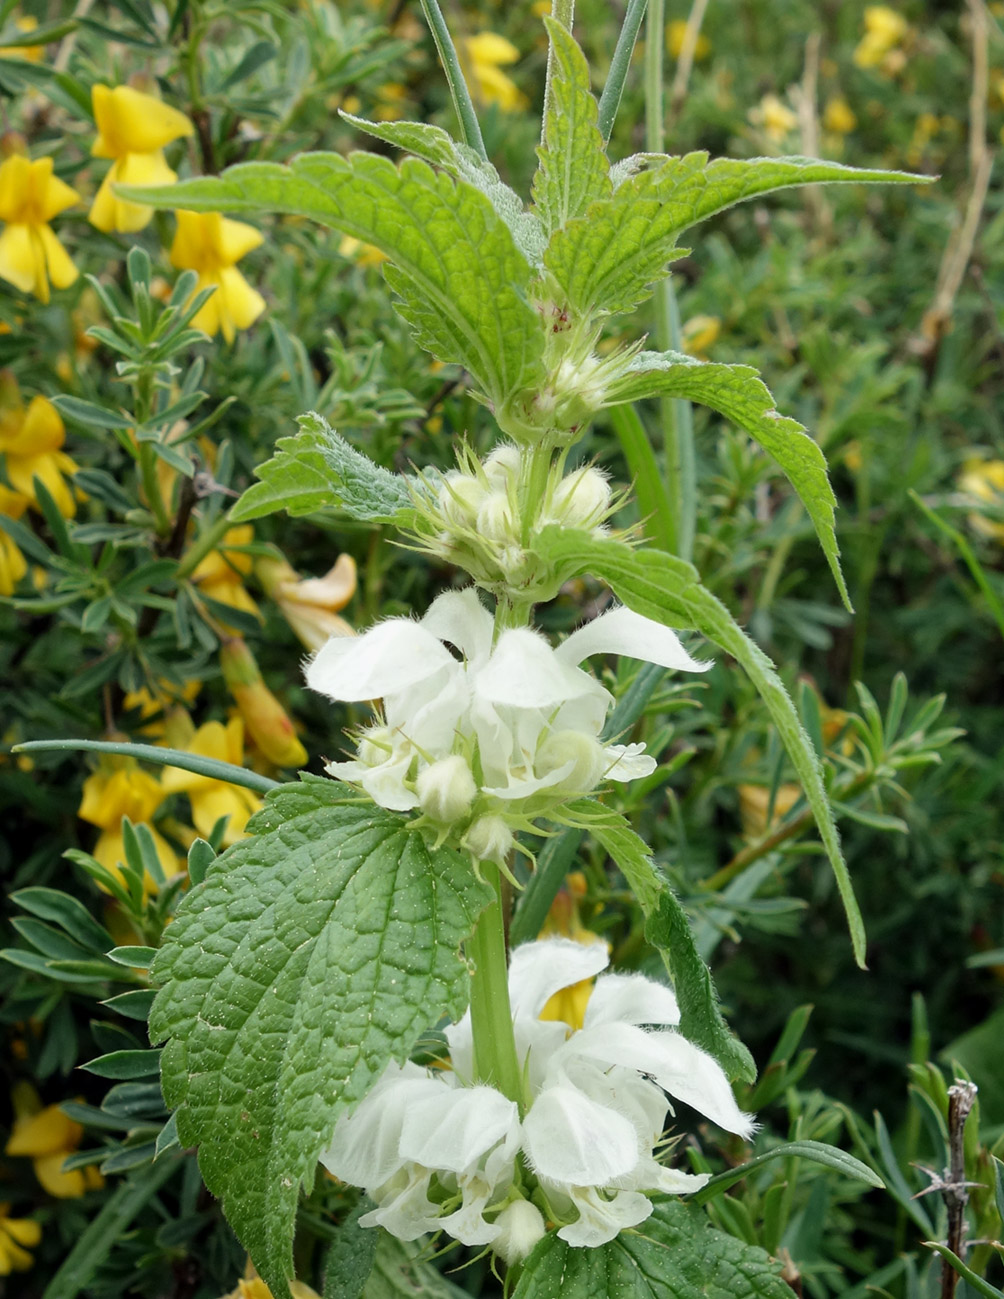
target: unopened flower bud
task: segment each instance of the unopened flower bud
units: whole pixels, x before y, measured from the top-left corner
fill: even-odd
[[[534,764],[534,768],[538,776],[544,776],[570,764],[570,769],[553,791],[584,792],[592,789],[601,779],[607,761],[603,747],[596,739],[579,731],[564,730],[550,733],[539,747]]]
[[[611,494],[610,486],[602,472],[592,467],[584,467],[568,475],[558,483],[553,495],[551,513],[566,526],[588,528],[596,526],[602,519],[610,504]]]
[[[367,766],[378,766],[385,762],[392,749],[392,735],[389,728],[381,726],[369,727],[362,733],[357,748],[357,755],[358,761]]]
[[[291,720],[282,705],[265,684],[252,653],[242,638],[234,637],[221,645],[220,660],[225,682],[237,705],[248,731],[263,754],[269,761],[280,767],[300,767],[307,761],[307,753],[297,737]]]
[[[521,1198],[513,1201],[497,1217],[494,1224],[501,1233],[492,1241],[492,1248],[509,1266],[519,1262],[527,1257],[537,1243],[545,1234],[545,1221],[539,1209],[529,1201]]]
[[[451,823],[460,819],[468,813],[477,790],[470,768],[460,755],[451,755],[432,764],[419,773],[416,783],[416,791],[423,812],[434,820],[445,823]]]
[[[456,528],[468,529],[474,526],[480,506],[486,495],[486,488],[477,478],[457,471],[452,471],[446,475],[439,492],[439,506],[441,515],[446,523]]]
[[[504,544],[512,540],[514,528],[511,505],[507,494],[502,491],[493,491],[485,496],[477,515],[477,531],[485,539],[492,542]]]
[[[486,814],[479,817],[472,823],[463,839],[463,845],[476,859],[493,861],[501,863],[506,859],[514,843],[514,834],[501,815],[495,814]]]
[[[483,467],[485,475],[492,487],[504,491],[509,483],[518,477],[520,466],[520,453],[518,447],[508,444],[501,444],[494,449],[484,462]]]

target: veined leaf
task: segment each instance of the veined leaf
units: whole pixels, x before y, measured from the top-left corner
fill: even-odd
[[[591,207],[588,212],[553,235],[545,255],[545,265],[567,296],[572,311],[587,315],[599,311],[611,313],[628,310],[646,297],[649,284],[665,275],[667,263],[684,253],[675,247],[678,235],[698,222],[741,201],[787,187],[819,182],[919,182],[933,179],[900,172],[857,169],[834,163],[800,157],[710,160],[704,152],[665,158],[660,165],[627,178],[611,198]]]
[[[614,1240],[594,1249],[573,1248],[552,1233],[543,1238],[528,1259],[512,1299],[613,1299],[743,1299],[790,1299],[792,1291],[781,1277],[781,1268],[765,1251],[710,1227],[704,1214],[695,1207],[676,1201],[659,1204],[649,1218],[633,1230],[621,1232]]]
[[[200,211],[224,211],[249,214],[284,213],[306,217],[341,230],[382,250],[393,265],[389,280],[401,299],[399,311],[414,328],[418,342],[441,360],[465,365],[497,410],[508,395],[531,385],[538,376],[544,338],[538,317],[526,298],[532,269],[485,195],[465,182],[434,171],[423,161],[408,157],[397,167],[384,157],[359,152],[346,159],[335,153],[305,153],[286,166],[272,163],[245,163],[230,168],[221,176],[189,180],[167,187],[116,187],[119,194],[143,202]]]
[[[311,1177],[341,1111],[364,1096],[392,1058],[403,1062],[420,1032],[445,1014],[458,1019],[468,1002],[469,973],[458,952],[492,894],[460,856],[449,850],[431,851],[401,818],[368,804],[346,801],[347,789],[328,779],[307,776],[274,792],[248,826],[253,834],[210,864],[204,882],[186,895],[154,964],[154,979],[161,984],[150,1018],[151,1041],[164,1041],[162,1075],[165,1100],[176,1109],[181,1144],[198,1146],[201,1172],[276,1298],[285,1297],[292,1272],[292,1239],[299,1187]]]
[[[400,523],[411,516],[414,502],[406,479],[375,464],[334,431],[320,415],[310,412],[298,418],[299,434],[278,440],[276,454],[254,471],[262,481],[249,487],[229,513],[234,523],[257,518],[284,508],[293,517],[310,514],[325,508],[340,507],[357,520]]]
[[[571,33],[560,23],[549,17],[545,17],[551,48],[553,69],[548,113],[544,123],[543,142],[538,150],[539,166],[533,181],[532,198],[548,234],[562,227],[572,218],[582,215],[593,201],[609,197],[613,191],[607,159],[597,122],[598,110],[596,101],[590,92],[588,63]]]
[[[628,881],[646,917],[645,937],[658,949],[672,979],[681,1013],[680,1029],[683,1035],[714,1056],[730,1078],[752,1083],[756,1077],[756,1065],[744,1044],[730,1031],[721,1014],[710,972],[697,950],[688,918],[669,884],[657,871],[646,844],[631,828],[624,817],[611,818],[605,811],[589,824],[589,832],[606,851]],[[599,805],[587,800],[573,805],[571,810],[581,815],[593,807],[601,813]]]
[[[348,122],[372,136],[423,159],[483,193],[489,200],[498,215],[508,227],[517,247],[532,266],[540,266],[547,241],[540,222],[535,215],[527,212],[519,195],[503,182],[494,166],[480,157],[474,149],[453,139],[446,131],[436,125],[403,121],[385,122],[372,122],[341,111],[341,116]]]
[[[828,479],[826,461],[819,446],[796,420],[778,414],[771,394],[753,367],[702,362],[680,353],[643,352],[634,357],[623,377],[615,382],[605,400],[608,405],[653,397],[681,397],[710,407],[742,428],[774,458],[797,492],[810,517],[846,607],[852,609],[840,565],[834,523],[836,500]]]
[[[605,580],[624,603],[638,613],[675,628],[695,628],[738,660],[753,681],[769,711],[803,787],[833,870],[847,916],[856,961],[864,968],[865,931],[823,781],[819,760],[794,706],[770,659],[740,628],[726,607],[700,583],[698,571],[685,561],[653,549],[639,551],[611,538],[596,538],[582,531],[550,526],[538,534],[538,553],[564,579],[588,571]]]

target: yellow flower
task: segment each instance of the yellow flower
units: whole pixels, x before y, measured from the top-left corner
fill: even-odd
[[[721,330],[721,321],[717,316],[699,315],[688,319],[682,328],[682,344],[685,352],[702,360],[706,360],[708,351],[718,338]]]
[[[252,226],[226,218],[218,213],[196,213],[180,210],[175,213],[178,227],[170,252],[170,259],[175,268],[195,270],[198,274],[197,292],[211,286],[217,290],[192,320],[192,325],[212,336],[221,332],[228,343],[233,341],[236,330],[249,327],[265,309],[265,301],[236,268],[236,263],[249,252],[263,243],[263,234]]]
[[[133,758],[107,760],[84,783],[78,816],[101,829],[101,834],[90,854],[120,882],[124,883],[123,866],[126,858],[121,820],[126,817],[135,824],[146,823],[155,844],[159,860],[168,878],[181,869],[177,856],[171,846],[149,823],[168,791],[156,778],[138,766]],[[144,880],[144,895],[156,892],[156,883],[148,872]]]
[[[77,279],[78,271],[48,224],[52,218],[80,201],[78,192],[53,175],[53,158],[45,157],[33,162],[21,154],[14,154],[0,165],[0,218],[6,225],[0,237],[0,277],[10,282],[23,292],[31,292],[45,304],[50,300],[50,281],[58,289],[67,287]]]
[[[609,947],[604,938],[583,926],[579,913],[579,905],[587,890],[586,878],[579,872],[572,872],[567,877],[565,884],[556,895],[540,933],[539,937],[563,936],[583,944],[602,943]],[[560,990],[551,997],[539,1015],[540,1020],[565,1022],[574,1029],[581,1029],[589,999],[594,985],[594,979],[590,978]]]
[[[178,177],[164,159],[163,146],[179,138],[193,134],[194,127],[187,117],[154,97],[127,86],[94,85],[91,99],[99,135],[91,148],[92,156],[114,160],[99,189],[89,214],[89,221],[101,231],[135,232],[143,229],[153,217],[153,207],[120,199],[114,192],[114,185],[164,185],[173,183]]]
[[[40,62],[44,54],[44,45],[32,45],[30,46],[0,46],[0,56],[9,59],[21,60],[31,62]],[[38,26],[38,20],[33,15],[25,15],[16,19],[15,26],[19,32],[26,34],[36,30]]]
[[[141,734],[157,738],[163,737],[167,724],[167,714],[172,705],[180,701],[192,704],[202,688],[202,682],[195,678],[187,680],[181,688],[166,680],[159,680],[153,690],[145,686],[124,695],[122,707],[126,710],[139,710],[141,720],[145,722],[149,718],[156,719],[138,728]]]
[[[8,1276],[15,1271],[26,1271],[32,1267],[34,1261],[27,1250],[38,1246],[41,1239],[41,1225],[33,1219],[16,1219],[9,1217],[10,1205],[6,1203],[0,1203],[0,1277]]]
[[[244,1278],[238,1280],[236,1287],[221,1299],[273,1299],[272,1292],[263,1280],[259,1277],[249,1259]],[[293,1280],[288,1283],[292,1299],[321,1299],[317,1292],[303,1282]]]
[[[14,491],[0,490],[0,511],[16,519],[27,505],[40,509],[33,482],[36,477],[43,482],[63,517],[73,517],[76,510],[74,495],[64,476],[77,472],[76,463],[61,450],[65,439],[65,427],[57,410],[45,397],[37,396],[25,407],[15,380],[9,372],[0,372],[0,451],[4,456],[7,477]]]
[[[686,20],[678,19],[669,23],[666,32],[666,42],[667,48],[672,57],[678,59],[682,50],[684,39],[688,25]],[[702,60],[710,54],[711,44],[707,37],[703,34],[698,34],[694,54],[695,60]]]
[[[220,659],[224,680],[237,705],[248,732],[263,755],[274,765],[282,767],[301,767],[307,762],[307,753],[296,735],[293,723],[280,702],[266,686],[252,652],[242,637],[235,637],[221,644]]]
[[[191,804],[194,824],[202,836],[208,838],[217,820],[224,816],[230,817],[222,841],[228,847],[244,837],[246,824],[251,815],[262,807],[261,801],[248,790],[225,782],[173,767],[167,767],[163,773],[164,792],[186,792]],[[199,728],[182,747],[189,752],[242,766],[244,761],[243,723],[240,717],[235,717],[225,726],[219,722],[209,722]]]
[[[752,110],[749,115],[751,121],[756,125],[761,126],[768,138],[778,143],[782,142],[789,133],[794,130],[798,123],[797,115],[775,94],[767,94],[762,99],[758,107]]]
[[[377,267],[387,260],[387,256],[379,249],[369,244],[364,243],[354,237],[346,235],[341,240],[338,248],[339,254],[347,259],[354,260],[359,266],[369,268]]]
[[[738,786],[740,806],[740,815],[744,836],[751,840],[759,839],[769,830],[774,829],[784,818],[802,795],[801,787],[796,784],[788,783],[779,785],[775,793],[772,812],[769,822],[767,814],[770,806],[770,788],[761,785],[745,784]]]
[[[959,481],[960,490],[976,499],[979,503],[993,507],[1004,514],[1004,460],[982,460],[971,458],[965,462]],[[977,511],[967,515],[969,524],[975,531],[988,538],[1004,541],[1004,523],[987,517]]]
[[[380,121],[393,121],[401,119],[404,115],[404,107],[409,97],[408,89],[399,83],[389,82],[378,88],[378,101],[374,114],[375,118]]]
[[[320,578],[302,579],[284,558],[263,557],[256,562],[255,572],[265,592],[275,600],[291,628],[308,650],[317,651],[330,637],[355,635],[354,630],[338,613],[350,602],[356,592],[357,576],[355,561],[350,555],[342,554],[327,574]]]
[[[474,96],[484,104],[495,104],[504,112],[520,111],[528,106],[527,98],[500,68],[517,63],[520,57],[519,50],[505,38],[492,32],[484,32],[461,40],[460,51],[469,80],[473,81]]]
[[[101,1188],[105,1180],[93,1166],[63,1172],[62,1167],[65,1160],[79,1148],[83,1135],[83,1128],[64,1114],[57,1104],[43,1108],[34,1087],[27,1083],[18,1083],[12,1091],[15,1120],[5,1151],[8,1156],[31,1157],[38,1181],[49,1194],[58,1198],[75,1198],[83,1195],[86,1190]]]
[[[836,96],[828,100],[823,115],[823,125],[827,130],[839,135],[844,135],[853,131],[857,124],[857,118],[844,98]]]
[[[250,573],[253,565],[252,556],[227,547],[246,546],[253,540],[253,527],[249,523],[229,529],[224,537],[222,546],[205,557],[194,570],[192,579],[209,598],[249,614],[260,619],[261,615],[257,605],[244,586],[242,578]]]
[[[0,596],[8,597],[12,595],[17,585],[27,572],[27,564],[21,551],[12,538],[0,528]],[[15,496],[0,485],[0,512],[14,518],[19,516],[8,509],[4,508],[3,497]]]
[[[870,68],[880,66],[888,54],[902,41],[908,30],[908,23],[902,15],[888,6],[867,6],[864,13],[865,32],[854,52],[853,59],[857,67]],[[898,70],[894,67],[886,70]]]

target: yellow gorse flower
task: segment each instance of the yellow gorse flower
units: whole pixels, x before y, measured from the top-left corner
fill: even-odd
[[[50,283],[59,289],[67,287],[77,279],[78,271],[48,224],[57,215],[80,201],[79,193],[53,175],[53,159],[48,157],[33,161],[20,154],[14,154],[0,165],[0,221],[7,223],[0,237],[0,276],[25,293],[32,293],[45,304],[50,300]]]
[[[10,372],[1,372],[0,377],[0,453],[4,455],[6,475],[13,492],[0,486],[0,512],[17,519],[27,506],[40,509],[34,485],[35,477],[42,481],[62,515],[70,519],[76,512],[74,493],[66,478],[77,472],[77,464],[61,450],[65,440],[65,427],[57,410],[45,397],[37,396],[25,406],[16,382]]]
[[[221,332],[228,343],[233,341],[236,330],[249,327],[265,309],[265,301],[236,268],[236,263],[264,241],[262,233],[250,225],[225,218],[219,213],[196,213],[180,210],[175,213],[179,225],[170,251],[170,259],[175,268],[195,270],[198,275],[197,291],[213,286],[216,291],[194,318],[191,324],[212,336]]]
[[[163,146],[194,131],[188,117],[154,97],[126,86],[95,85],[92,90],[92,103],[99,134],[91,149],[92,156],[114,160],[99,189],[89,214],[90,222],[102,231],[134,232],[144,228],[153,217],[153,208],[119,198],[114,191],[114,185],[163,185],[172,183],[178,178],[164,159]]]
[[[520,111],[528,106],[528,99],[501,69],[519,61],[520,52],[510,41],[492,32],[483,32],[460,41],[460,53],[477,99],[483,104],[495,104],[504,112]]]
[[[854,52],[853,59],[858,68],[871,68],[883,64],[887,57],[907,34],[909,27],[904,16],[888,6],[874,5],[866,7],[864,14],[865,32]]]
[[[224,680],[237,706],[248,733],[263,756],[272,764],[282,767],[300,767],[306,763],[308,755],[296,734],[294,724],[280,702],[266,685],[253,654],[242,637],[237,636],[222,642],[220,649],[220,662]]]
[[[228,530],[219,549],[208,554],[193,571],[192,578],[198,589],[211,599],[261,619],[260,609],[243,584],[243,578],[252,572],[253,556],[227,547],[245,546],[253,541],[253,525],[243,524]]]
[[[217,820],[224,816],[230,817],[222,841],[227,847],[244,837],[247,821],[263,804],[248,789],[174,767],[168,767],[163,770],[162,786],[165,792],[186,792],[189,798],[194,824],[202,836],[208,838]],[[175,744],[189,752],[242,766],[244,761],[244,732],[242,719],[236,716],[225,726],[219,722],[207,722],[191,735],[185,744]]]
[[[701,360],[707,360],[707,353],[717,340],[721,331],[721,320],[717,317],[702,314],[692,317],[685,322],[682,331],[682,345],[685,352]]]
[[[776,95],[771,93],[764,96],[757,107],[750,112],[749,117],[754,124],[761,127],[768,138],[777,143],[782,142],[789,133],[794,130],[798,123],[797,114]]]
[[[272,1292],[263,1280],[259,1277],[249,1259],[244,1278],[238,1280],[236,1287],[221,1299],[273,1299]],[[287,1282],[293,1299],[320,1299],[317,1292],[303,1282],[294,1280]]]
[[[991,506],[1004,514],[1004,460],[981,460],[972,457],[966,461],[958,481],[961,490],[982,504]],[[1004,542],[1004,524],[977,512],[972,512],[966,517],[973,530],[988,538]]]
[[[77,1198],[88,1190],[103,1187],[104,1179],[94,1167],[64,1171],[62,1166],[66,1159],[78,1149],[83,1136],[83,1128],[62,1112],[58,1105],[43,1106],[33,1087],[27,1083],[18,1083],[12,1091],[15,1120],[5,1151],[6,1155],[31,1158],[38,1181],[49,1194],[58,1198]]]
[[[37,1246],[41,1239],[41,1225],[33,1219],[18,1219],[9,1217],[10,1205],[6,1203],[0,1203],[0,1277],[11,1275],[14,1271],[26,1271],[32,1267],[34,1261],[28,1250]]]
[[[357,583],[356,563],[350,555],[342,554],[327,574],[320,578],[304,579],[283,559],[264,557],[256,561],[255,572],[266,593],[274,599],[293,631],[309,651],[317,651],[332,636],[348,636],[356,634],[350,624],[338,615],[355,594]]]
[[[687,20],[679,19],[670,22],[666,29],[666,48],[673,58],[678,59],[682,51],[684,39],[688,25]],[[711,50],[711,43],[703,33],[699,33],[695,45],[694,56],[695,60],[701,60],[707,57]]]
[[[103,831],[90,854],[121,883],[125,853],[121,820],[126,817],[135,824],[146,823],[155,844],[159,861],[168,877],[177,873],[181,868],[176,854],[168,842],[149,824],[155,812],[169,791],[152,775],[139,767],[133,759],[110,759],[84,782],[78,816]],[[147,872],[144,882],[144,893],[149,894],[156,890],[156,883]]]
[[[24,45],[22,46],[0,46],[0,55],[4,58],[37,63],[41,61],[44,55],[44,45]],[[15,20],[15,27],[21,34],[27,34],[36,30],[38,26],[38,20],[33,15],[23,15]]]
[[[856,116],[845,99],[839,96],[830,99],[826,104],[823,115],[823,124],[826,130],[839,135],[844,135],[853,131],[857,124]]]

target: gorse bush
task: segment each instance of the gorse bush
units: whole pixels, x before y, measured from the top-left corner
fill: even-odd
[[[4,863],[12,902],[4,969],[12,1106],[0,1215],[0,1271],[39,1295],[382,1296],[395,1294],[654,1297],[1001,1292],[1000,1036],[991,983],[1000,962],[994,743],[995,696],[977,670],[1001,613],[997,459],[938,415],[992,430],[993,349],[957,342],[982,299],[976,229],[988,195],[992,20],[975,4],[959,34],[877,5],[827,19],[836,62],[811,35],[802,69],[774,69],[738,114],[735,95],[766,62],[763,6],[744,7],[745,36],[713,13],[668,22],[662,5],[586,6],[574,37],[572,3],[488,20],[318,4],[220,7],[190,4],[53,14],[0,9],[0,86],[11,107],[0,167],[0,321],[0,593],[5,631],[3,806],[13,814]],[[933,164],[952,166],[950,113],[903,133],[898,98],[924,104],[938,66],[964,64],[953,34],[971,40],[970,154],[958,233],[917,311],[914,291],[954,200],[928,190]],[[850,513],[842,533],[825,450]],[[983,1016],[957,1017],[962,993],[979,996]],[[954,1037],[948,1076],[931,1059]],[[776,405],[751,356],[785,394]],[[799,29],[797,4],[772,16]]]

